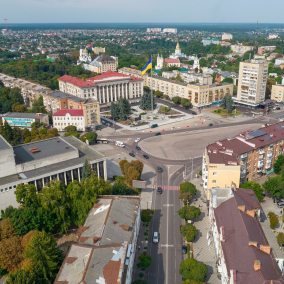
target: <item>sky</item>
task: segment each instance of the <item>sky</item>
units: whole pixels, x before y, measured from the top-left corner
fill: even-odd
[[[0,23],[4,22],[3,18],[7,18],[9,23],[114,23],[125,23],[129,22],[154,23],[156,22],[183,23],[250,23],[258,21],[264,23],[283,23],[283,9],[284,5],[283,0],[273,0],[273,6],[269,6],[269,1],[263,0],[142,0],[47,0],[0,0]]]

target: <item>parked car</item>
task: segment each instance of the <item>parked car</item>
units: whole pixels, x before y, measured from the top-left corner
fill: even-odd
[[[142,156],[146,159],[149,159],[149,156],[145,154]]]
[[[153,235],[153,243],[158,243],[159,241],[159,236],[158,232],[154,232]]]
[[[141,150],[141,149],[137,144],[136,148],[137,150]]]
[[[162,167],[158,166],[158,170],[159,172],[163,172],[163,171]]]
[[[160,194],[162,194],[162,188],[160,187],[157,188],[157,193]]]
[[[213,124],[211,123],[207,126],[213,126]]]
[[[182,248],[182,254],[186,254],[187,252],[187,246],[183,245]]]
[[[134,140],[136,141],[134,142],[139,142],[140,140],[140,138],[138,138]]]
[[[279,208],[283,208],[284,206],[284,202],[280,202],[278,203],[277,204],[278,209]]]
[[[133,157],[135,157],[135,154],[131,152],[128,154]]]
[[[197,115],[197,113],[193,111],[192,112],[193,115]]]
[[[160,134],[162,133],[159,132],[155,133],[155,136],[162,135]]]
[[[158,124],[153,124],[152,123],[151,128],[155,128],[158,127]]]

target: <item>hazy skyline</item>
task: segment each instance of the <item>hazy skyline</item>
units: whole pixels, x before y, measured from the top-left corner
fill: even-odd
[[[282,14],[283,0],[273,0],[274,8],[272,12],[268,12],[267,1],[261,0],[240,0],[236,1],[228,0],[218,0],[214,1],[206,0],[182,0],[178,1],[166,0],[146,0],[142,1],[132,0],[106,0],[102,1],[84,0],[13,0],[6,1],[1,0],[0,21],[4,23],[4,18],[8,18],[8,23],[75,23],[100,22],[104,23],[115,22],[121,23],[132,22],[149,22],[194,23],[249,23],[259,21],[263,23],[283,23]]]

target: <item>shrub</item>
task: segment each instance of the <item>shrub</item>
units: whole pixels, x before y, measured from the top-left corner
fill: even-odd
[[[197,191],[196,188],[197,187],[193,184],[189,182],[183,182],[185,183],[181,183],[180,186],[180,193],[190,192],[193,195],[195,195]]]
[[[277,217],[274,212],[270,212],[268,213],[270,220],[270,228],[273,229],[279,224],[279,221]]]
[[[187,219],[188,220],[198,218],[200,216],[201,212],[200,208],[193,206],[185,206],[178,210],[178,212],[179,216],[183,219]]]
[[[204,281],[205,277],[206,278],[208,270],[207,266],[201,262],[199,262],[192,258],[187,258],[187,259],[181,262],[180,264],[179,273],[187,279],[198,281]]]
[[[152,259],[151,256],[150,256],[146,254],[148,253],[144,252],[139,256],[139,260],[141,261],[141,266],[142,268],[146,268],[150,266],[151,264]]]
[[[280,232],[279,234],[278,232],[277,239],[277,240],[280,245],[284,244],[284,233]]]
[[[141,220],[144,222],[150,222],[152,217],[151,218],[152,211],[149,209],[145,210],[142,210],[141,215]]]

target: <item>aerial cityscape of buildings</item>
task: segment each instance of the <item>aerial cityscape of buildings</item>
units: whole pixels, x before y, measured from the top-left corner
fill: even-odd
[[[25,280],[28,276],[45,278],[44,274],[35,274],[34,260],[26,264],[29,249],[39,249],[30,243],[37,239],[33,236],[50,225],[49,220],[53,219],[56,225],[46,232],[61,255],[46,281],[56,284],[78,283],[165,284],[182,283],[245,284],[284,284],[283,174],[284,156],[284,29],[275,27],[250,29],[242,28],[185,27],[176,25],[152,24],[126,28],[49,28],[10,28],[6,21],[6,27],[1,30],[0,43],[0,280],[13,282],[14,275]],[[13,266],[3,259],[18,259],[22,260]],[[65,219],[69,220],[63,228],[59,226]],[[8,225],[9,236],[3,235]],[[13,252],[16,244],[22,246]]]

